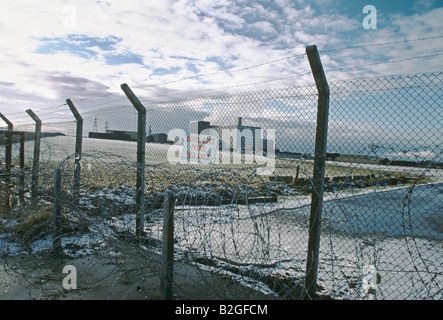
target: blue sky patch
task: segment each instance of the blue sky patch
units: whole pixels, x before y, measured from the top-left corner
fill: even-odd
[[[107,54],[105,55],[106,63],[110,65],[116,65],[132,63],[137,64],[144,65],[143,61],[143,57],[139,55],[127,52],[128,53],[120,54]]]
[[[116,49],[116,45],[122,40],[112,36],[105,38],[91,37],[84,35],[74,35],[70,34],[63,38],[53,38],[45,37],[40,39],[42,43],[35,52],[42,54],[54,54],[64,52],[73,54],[85,58],[93,58],[98,56],[97,52],[92,48],[97,47],[103,51],[111,51]]]

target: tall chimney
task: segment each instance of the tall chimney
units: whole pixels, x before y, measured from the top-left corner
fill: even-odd
[[[242,126],[242,117],[238,117],[238,125],[239,127]]]

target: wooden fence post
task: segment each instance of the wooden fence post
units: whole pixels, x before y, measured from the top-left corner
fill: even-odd
[[[161,280],[160,297],[161,300],[173,300],[173,265],[174,243],[174,216],[175,196],[173,192],[167,189],[164,194],[164,198],[163,209],[164,213],[163,222],[163,232],[162,255],[164,266],[161,276]]]
[[[8,128],[8,132],[6,133],[5,140],[6,145],[5,147],[6,175],[5,180],[7,187],[7,192],[5,202],[4,204],[6,209],[10,209],[10,201],[9,197],[10,187],[10,178],[12,163],[12,140],[13,124],[1,113],[0,112],[0,116],[5,123],[7,124]]]
[[[34,154],[32,174],[32,182],[31,191],[32,201],[35,202],[37,198],[38,186],[39,165],[40,159],[40,154],[41,134],[41,130],[42,122],[31,109],[25,110],[31,118],[35,121],[35,127],[34,150]]]
[[[138,125],[137,148],[137,166],[136,189],[136,204],[137,208],[136,219],[136,236],[139,240],[142,239],[144,227],[144,209],[145,175],[145,159],[146,125],[146,109],[132,91],[127,84],[122,84],[121,88],[138,112]]]
[[[67,99],[66,101],[77,122],[76,127],[76,132],[75,155],[74,179],[74,185],[73,187],[75,203],[78,208],[80,197],[80,190],[81,168],[82,146],[83,124],[83,120],[81,116],[76,108],[70,99]]]
[[[308,247],[305,286],[305,299],[314,299],[317,287],[318,264],[320,244],[321,226],[324,183],[327,137],[329,106],[329,88],[316,45],[311,45],[306,47],[306,51],[315,81],[318,92],[318,105],[314,164],[313,181],[313,186],[310,215]]]

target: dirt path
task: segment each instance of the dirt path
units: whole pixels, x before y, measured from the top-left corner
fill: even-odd
[[[160,281],[158,275],[158,256],[152,256],[152,261],[142,265],[133,259],[120,257],[111,257],[100,254],[95,254],[75,259],[48,259],[42,260],[31,255],[9,258],[9,260],[0,260],[0,300],[45,300],[49,299],[64,300],[142,300],[160,300]],[[254,299],[258,300],[271,299],[272,297],[246,287],[235,281],[226,277],[222,277],[195,267],[181,263],[174,263],[174,290],[175,299],[203,299],[207,300],[228,299]],[[63,273],[63,269],[67,264],[75,267],[77,275],[77,289],[68,290],[63,288],[63,280],[69,273]]]

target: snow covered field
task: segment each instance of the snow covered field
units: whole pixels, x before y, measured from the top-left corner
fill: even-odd
[[[357,195],[343,193],[326,195],[324,218],[319,269],[319,284],[322,289],[321,293],[340,299],[361,299],[366,298],[389,299],[441,299],[442,269],[443,211],[439,208],[428,208],[426,198],[433,198],[435,203],[442,203],[441,185],[433,186],[421,186],[415,192],[412,207],[414,212],[402,214],[402,197],[405,193],[405,188],[394,188],[382,191],[370,191]],[[261,290],[269,294],[277,294],[264,285],[252,279],[258,274],[301,279],[304,275],[308,234],[309,197],[299,197],[266,204],[209,206],[177,206],[175,212],[176,259],[188,261],[210,259],[211,265],[198,264],[202,268],[228,274],[250,286],[260,286]],[[115,230],[131,232],[135,229],[135,217],[132,213],[106,219],[98,220],[99,224],[90,227],[91,233],[63,238],[65,253],[74,257],[85,256],[106,245]],[[161,209],[148,213],[149,218],[145,228],[148,237],[162,240],[162,214]],[[10,256],[22,252],[21,245],[8,241],[6,234],[0,236],[0,254]],[[52,239],[49,234],[46,238],[33,242],[31,246],[33,254],[51,249]],[[132,197],[120,196],[113,199],[122,203],[131,201]],[[100,191],[100,196],[112,199],[112,194]],[[247,275],[252,269],[255,276],[249,279]],[[378,283],[371,283],[368,279],[378,278]],[[415,228],[409,230],[407,218]],[[375,270],[375,278],[366,270]],[[160,253],[160,247],[149,248]],[[75,251],[69,245],[75,245]]]
[[[441,171],[427,172],[437,178],[425,185],[394,187],[381,187],[325,193],[321,247],[318,282],[321,293],[339,299],[442,299],[443,261],[443,188]],[[196,264],[201,268],[227,274],[247,285],[256,287],[270,295],[279,294],[260,281],[258,275],[266,275],[302,281],[305,273],[307,249],[310,196],[288,194],[275,203],[237,204],[214,206],[176,205],[175,218],[176,259]],[[80,203],[85,210],[100,210],[101,216],[90,220],[89,232],[63,238],[62,242],[65,253],[75,258],[89,255],[106,248],[109,241],[116,242],[116,234],[126,233],[133,234],[135,227],[135,214],[116,209],[123,207],[134,206],[134,189],[102,189],[83,195]],[[52,237],[50,232],[30,244],[30,248],[26,248],[17,242],[11,241],[7,233],[0,232],[0,257],[14,257],[26,251],[38,255],[52,248]],[[146,211],[147,222],[144,228],[148,238],[160,241],[162,237],[162,210]],[[105,142],[86,139],[85,153],[95,148],[97,142],[105,150],[113,144],[115,151],[124,156],[132,155],[135,146],[127,142],[121,143],[122,148],[115,148],[115,141]],[[201,197],[209,197],[209,192],[202,189],[184,190],[177,186],[176,192],[198,192]],[[63,160],[67,152],[59,151],[51,153],[52,160]],[[18,222],[11,220],[1,220],[3,225],[10,227]],[[166,153],[168,146],[156,145],[159,153]],[[153,245],[148,249],[160,253],[161,247]],[[411,172],[421,174],[423,169],[408,168]],[[381,170],[378,166],[360,165],[373,170]],[[401,167],[399,172],[405,172],[406,168]]]
[[[385,299],[441,299],[442,270],[443,211],[439,208],[427,208],[423,203],[426,197],[437,197],[436,203],[443,203],[441,191],[435,189],[430,194],[427,186],[423,186],[417,193],[412,206],[415,210],[411,215],[411,224],[415,227],[413,231],[407,227],[403,228],[400,197],[405,190],[384,191],[382,194],[371,192],[359,196],[341,195],[335,198],[332,194],[324,205],[324,223],[319,266],[319,283],[324,289],[324,293],[342,299],[358,299],[368,297],[364,291],[365,270],[370,266],[374,266],[380,280],[372,285],[377,287],[376,294],[372,294],[372,298]],[[302,279],[305,269],[308,234],[309,199],[300,199],[273,204],[217,208],[212,207],[200,208],[185,207],[176,209],[176,237],[179,247],[185,252],[189,251],[211,258],[222,266],[231,263],[241,268],[247,273],[248,268],[259,269],[262,274],[271,274]],[[151,227],[151,232],[160,237],[162,227],[158,225]],[[374,204],[374,197],[379,199]]]

